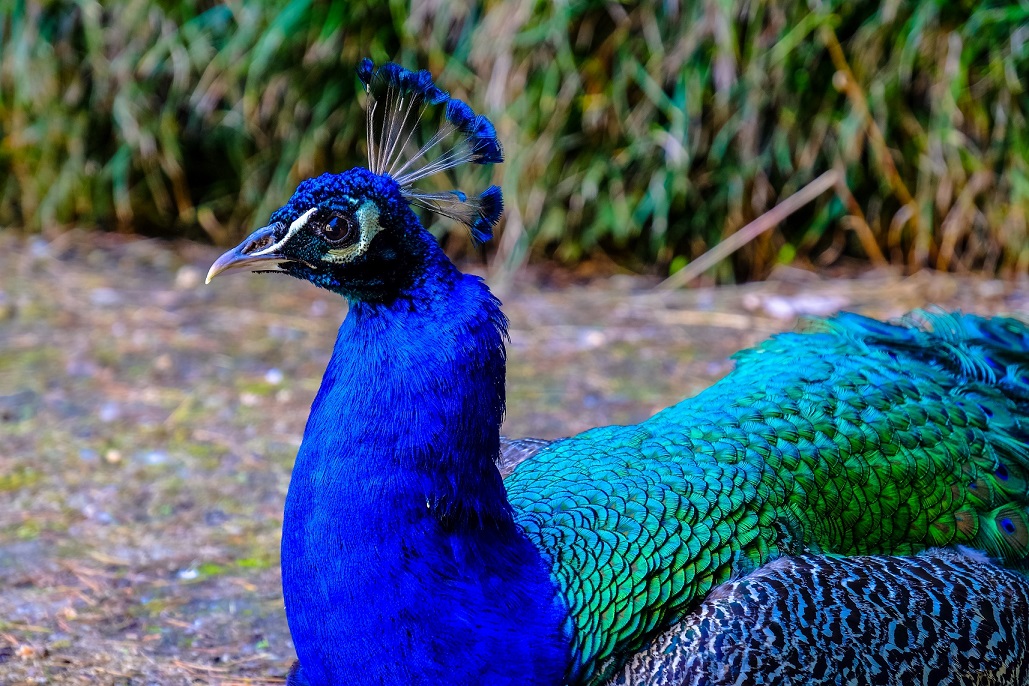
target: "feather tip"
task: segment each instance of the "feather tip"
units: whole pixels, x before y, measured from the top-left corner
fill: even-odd
[[[491,239],[493,234],[493,229],[501,217],[503,210],[503,200],[501,188],[493,184],[479,196],[479,218],[474,221],[470,228],[474,239],[479,243],[484,243]]]
[[[489,164],[503,162],[502,149],[494,126],[487,116],[478,114],[467,104],[437,87],[428,71],[410,71],[392,62],[376,67],[367,57],[358,65],[357,73],[368,94],[368,136],[369,168],[374,173],[391,176],[400,185],[405,198],[412,203],[457,220],[469,226],[476,242],[488,241],[504,207],[500,187],[492,186],[478,196],[469,197],[463,191],[427,192],[415,189],[414,184],[424,178],[465,164]],[[426,116],[436,116],[440,127],[418,151],[411,155],[408,146]]]

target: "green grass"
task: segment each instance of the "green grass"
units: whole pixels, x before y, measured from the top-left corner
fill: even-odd
[[[510,0],[479,5],[430,0],[406,2],[179,2],[58,0],[7,4],[0,12],[0,224],[33,230],[75,225],[231,242],[264,220],[303,177],[362,164],[364,120],[354,67],[363,55],[431,69],[445,87],[495,118],[508,158],[498,171],[507,199],[505,234],[494,246],[496,265],[516,267],[532,252],[571,263],[602,250],[635,269],[676,270],[829,168],[845,169],[849,194],[827,194],[722,264],[715,275],[722,280],[760,276],[781,260],[830,264],[845,255],[884,258],[912,269],[926,266],[1012,275],[1029,273],[1029,137],[1025,75],[1029,73],[1029,2],[860,2],[743,1],[717,0],[628,4]]]

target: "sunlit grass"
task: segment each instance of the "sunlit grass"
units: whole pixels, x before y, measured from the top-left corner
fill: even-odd
[[[842,254],[868,258],[869,241],[895,264],[1025,275],[1029,270],[1029,137],[1025,75],[1029,73],[1029,3],[849,2],[732,2],[716,0],[621,5],[589,2],[545,3],[517,0],[478,5],[430,0],[384,3],[208,2],[17,2],[0,11],[0,224],[39,228],[74,224],[229,242],[263,221],[302,177],[362,164],[364,123],[354,66],[364,55],[432,69],[447,88],[495,117],[508,159],[498,171],[507,195],[506,235],[496,245],[496,265],[517,266],[531,250],[571,262],[603,249],[631,268],[677,269],[831,167],[843,168],[853,201],[829,193],[718,268],[718,279],[760,276],[778,261],[835,262]]]

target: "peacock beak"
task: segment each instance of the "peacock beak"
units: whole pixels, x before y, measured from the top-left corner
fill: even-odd
[[[257,230],[250,235],[234,248],[221,255],[211,266],[206,279],[206,283],[210,283],[213,278],[219,274],[230,269],[251,268],[257,265],[264,270],[273,270],[277,268],[269,263],[289,261],[278,249],[277,234],[283,230],[282,224],[276,223]]]

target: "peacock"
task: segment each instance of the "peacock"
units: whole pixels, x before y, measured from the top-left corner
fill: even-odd
[[[854,636],[884,660],[910,659],[911,673],[964,677],[943,654],[964,656],[997,683],[1027,683],[1029,530],[1029,327],[1012,319],[930,312],[888,324],[849,313],[811,323],[805,331],[782,334],[736,356],[736,369],[710,388],[636,425],[600,427],[556,442],[527,441],[507,448],[525,458],[504,479],[498,467],[505,400],[506,318],[483,280],[458,271],[414,213],[420,207],[464,223],[478,242],[489,239],[504,205],[496,185],[476,194],[415,185],[459,165],[499,163],[503,156],[493,123],[438,87],[429,73],[363,61],[357,71],[367,93],[368,166],[306,180],[264,226],[213,263],[207,280],[232,267],[285,273],[341,295],[349,305],[305,429],[286,498],[281,549],[285,611],[300,663],[289,676],[292,684],[650,684],[745,682],[791,683],[774,670],[795,669],[801,682],[815,681],[808,660],[822,671],[825,684],[883,666],[832,648]],[[889,603],[868,601],[881,591],[908,598],[907,619]],[[861,621],[878,624],[862,634]]]

